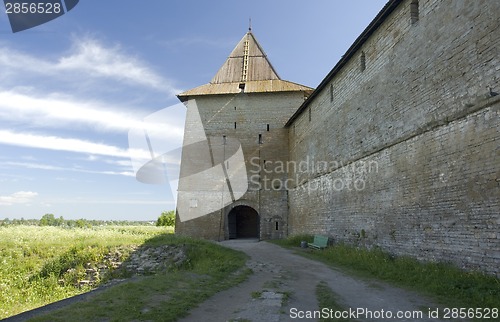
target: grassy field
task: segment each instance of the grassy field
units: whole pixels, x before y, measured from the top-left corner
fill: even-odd
[[[173,235],[172,228],[145,226],[108,226],[89,228],[73,228],[26,226],[0,227],[0,319],[78,294],[84,293],[112,278],[121,278],[121,282],[107,288],[85,300],[78,301],[61,309],[37,316],[29,321],[135,321],[139,320],[158,321],[174,321],[187,314],[189,310],[217,292],[235,285],[245,280],[251,271],[244,267],[247,257],[244,253],[219,246],[212,242]],[[144,264],[153,258],[142,257],[151,249],[165,253],[165,249],[178,249],[183,260],[160,270],[132,277],[126,268],[133,262],[132,258],[138,258]],[[114,264],[124,262],[114,270],[112,266],[104,268],[109,276],[97,281],[94,285],[81,284],[81,279],[87,279],[89,267],[102,267],[107,265],[110,254],[114,254]]]
[[[235,285],[246,279],[250,271],[244,268],[247,257],[243,253],[221,247],[211,242],[173,235],[171,228],[147,226],[108,226],[88,228],[75,228],[24,226],[0,227],[0,319],[68,297],[86,292],[113,277],[126,277],[118,269],[93,285],[82,285],[77,282],[85,278],[85,269],[97,263],[101,265],[108,254],[120,254],[119,260],[126,263],[129,257],[138,254],[137,246],[154,248],[166,245],[181,247],[188,258],[179,266],[154,274],[137,277],[107,289],[89,299],[36,318],[29,321],[130,321],[134,320],[163,321],[173,321],[187,314],[189,310],[217,292]],[[480,273],[462,271],[450,265],[435,263],[422,263],[407,257],[394,257],[377,249],[373,250],[359,249],[344,245],[335,245],[320,251],[305,251],[297,247],[302,240],[312,241],[310,236],[298,236],[274,242],[285,247],[297,249],[299,254],[341,268],[355,275],[379,279],[432,296],[447,307],[484,308],[500,308],[500,280]],[[317,285],[317,295],[320,304],[326,307],[336,307],[336,296],[323,282]]]
[[[106,226],[82,229],[76,228],[70,228],[27,226],[6,226],[0,228],[0,319],[68,297],[88,291],[93,286],[75,286],[80,278],[84,278],[82,273],[85,269],[84,265],[100,261],[108,252],[118,249],[124,258],[131,246],[143,244],[147,240],[159,235],[172,232],[171,228],[148,226]]]
[[[174,321],[188,314],[189,310],[201,303],[217,292],[231,287],[245,280],[251,272],[245,265],[247,258],[245,254],[228,248],[222,247],[212,242],[184,237],[179,237],[171,234],[156,237],[146,241],[145,245],[181,245],[186,248],[188,260],[183,267],[170,271],[161,272],[157,274],[135,278],[105,290],[86,301],[81,301],[57,311],[30,320],[31,322],[80,321]]]
[[[370,250],[339,244],[317,251],[297,251],[298,254],[341,268],[355,275],[383,280],[403,287],[421,292],[434,298],[440,303],[449,307],[480,308],[500,308],[500,279],[477,272],[466,272],[446,263],[423,263],[409,257],[394,257],[378,249]],[[274,241],[275,243],[288,248],[298,248],[302,240],[312,242],[312,236],[295,236],[288,239]]]

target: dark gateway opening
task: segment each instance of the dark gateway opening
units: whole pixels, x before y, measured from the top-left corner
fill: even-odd
[[[228,215],[228,219],[229,239],[242,238],[259,238],[259,216],[256,210],[250,207],[246,206],[237,206],[230,211]]]

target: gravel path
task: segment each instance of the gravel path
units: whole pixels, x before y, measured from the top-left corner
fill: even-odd
[[[352,321],[441,321],[428,317],[428,308],[435,310],[437,306],[420,295],[373,280],[354,278],[342,272],[317,261],[310,260],[291,251],[267,242],[260,242],[256,240],[231,240],[218,243],[221,245],[242,251],[251,256],[246,265],[255,272],[250,275],[248,280],[234,287],[216,294],[191,311],[189,316],[179,321],[202,321],[212,322],[235,321],[275,322],[282,321],[317,321],[318,319],[307,315],[319,310],[315,292],[318,284],[323,281],[338,295],[338,302],[347,310],[354,312],[360,310],[371,311],[372,318],[367,317],[369,314],[351,315]],[[20,322],[82,300],[91,297],[107,288],[103,287],[92,292],[67,299],[3,320],[7,322]],[[409,314],[415,311],[422,312],[422,317],[395,318],[398,311]],[[392,319],[387,317],[388,311],[394,315]],[[331,321],[338,321],[337,317]]]
[[[309,311],[319,310],[315,294],[316,286],[320,281],[324,281],[339,297],[339,303],[347,309],[359,310],[363,309],[372,311],[372,319],[363,314],[356,317],[358,321],[440,321],[428,317],[428,308],[436,309],[438,307],[428,300],[412,292],[398,288],[380,282],[354,278],[328,266],[322,263],[305,258],[293,252],[270,243],[253,240],[228,240],[219,244],[242,251],[251,257],[247,264],[254,272],[247,281],[228,290],[218,293],[193,310],[189,316],[181,320],[185,322],[194,321],[290,321],[302,320],[315,322],[316,318],[300,319],[302,313],[306,318]],[[409,314],[415,311],[421,311],[423,317],[395,318],[398,311]],[[394,315],[392,319],[388,318],[388,310]]]

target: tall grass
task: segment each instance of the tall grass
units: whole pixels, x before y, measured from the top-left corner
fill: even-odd
[[[250,272],[243,268],[247,258],[245,254],[231,249],[225,248],[208,241],[172,235],[160,235],[146,241],[144,246],[175,245],[182,245],[186,250],[188,261],[183,265],[173,270],[143,277],[126,282],[108,289],[88,300],[31,320],[34,321],[100,321],[174,321],[188,314],[189,310],[219,291],[230,287],[244,280]]]
[[[473,308],[500,308],[500,279],[478,272],[465,271],[446,263],[421,262],[409,257],[395,257],[379,249],[370,250],[341,244],[337,244],[320,251],[297,252],[300,254],[333,265],[341,267],[351,272],[365,276],[376,278],[419,291],[433,296],[439,301],[449,306]],[[288,239],[276,241],[277,244],[290,248],[299,246],[301,240],[312,241],[312,236],[304,235],[300,236],[294,236]]]
[[[90,287],[75,287],[73,283],[61,283],[61,275],[70,268],[81,267],[88,262],[97,261],[112,248],[142,244],[145,240],[162,233],[167,232],[165,228],[142,226],[127,227],[115,226],[96,227],[84,229],[72,228],[25,226],[5,226],[0,228],[0,319],[52,302],[87,291]]]

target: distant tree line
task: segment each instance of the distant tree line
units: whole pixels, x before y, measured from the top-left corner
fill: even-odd
[[[40,220],[36,219],[12,219],[6,218],[2,220],[0,218],[0,226],[17,225],[45,226],[52,226],[83,228],[89,228],[95,226],[115,225],[124,226],[152,225],[153,225],[155,221],[138,221],[116,220],[99,220],[77,219],[76,220],[70,219],[65,219],[61,216],[57,218],[54,214],[44,214]]]

